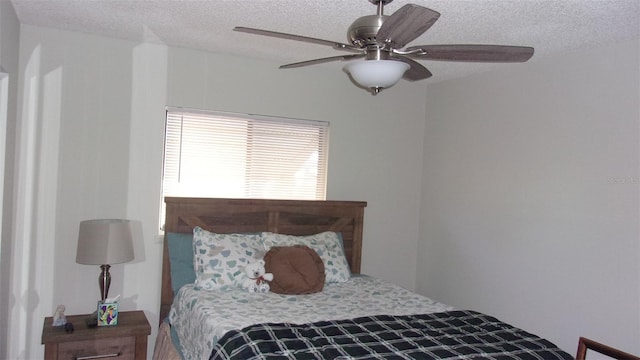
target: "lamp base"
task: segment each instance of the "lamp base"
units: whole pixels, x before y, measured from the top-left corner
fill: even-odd
[[[103,303],[105,300],[108,296],[109,286],[110,288],[111,277],[109,271],[110,267],[110,265],[106,265],[106,264],[99,267],[103,270],[99,276],[98,280],[101,294],[101,299]]]

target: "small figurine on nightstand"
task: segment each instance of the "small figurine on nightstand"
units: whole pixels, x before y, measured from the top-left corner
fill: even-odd
[[[65,306],[61,304],[60,306],[59,304],[53,316],[53,321],[52,326],[63,326],[67,323],[66,318],[64,311],[66,310]]]

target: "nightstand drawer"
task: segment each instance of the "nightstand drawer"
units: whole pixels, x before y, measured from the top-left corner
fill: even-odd
[[[102,359],[133,360],[135,353],[135,337],[115,337],[113,338],[107,338],[99,340],[89,340],[61,343],[59,344],[58,355],[60,359]]]

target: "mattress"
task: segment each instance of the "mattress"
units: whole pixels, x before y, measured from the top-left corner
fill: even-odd
[[[183,286],[176,295],[169,316],[169,320],[180,342],[184,359],[208,359],[218,341],[231,331],[243,329],[256,324],[282,323],[299,325],[331,320],[342,320],[380,315],[396,316],[418,314],[429,314],[453,310],[451,307],[410,291],[386,281],[368,276],[354,276],[347,282],[326,284],[322,292],[308,295],[281,295],[273,293],[250,293],[243,289],[237,288],[220,291],[207,291],[199,290],[192,284]]]

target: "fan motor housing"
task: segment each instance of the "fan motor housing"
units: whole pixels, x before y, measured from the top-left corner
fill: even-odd
[[[387,15],[370,15],[357,18],[350,26],[347,35],[349,41],[356,46],[365,47],[365,46],[377,44],[376,39],[378,31],[387,17]]]

